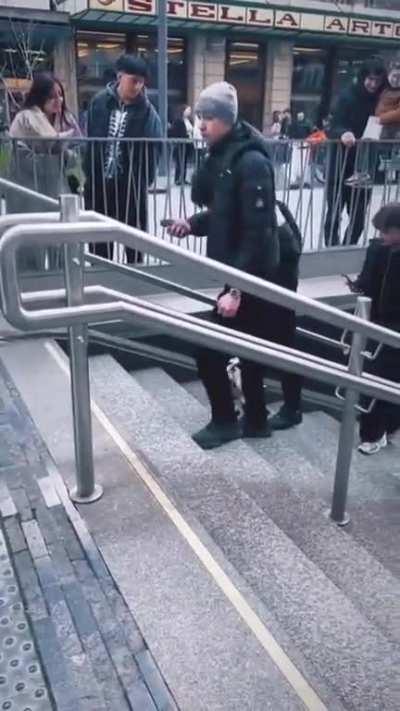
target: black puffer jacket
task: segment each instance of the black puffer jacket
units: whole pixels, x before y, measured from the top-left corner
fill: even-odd
[[[357,140],[363,136],[369,117],[375,115],[375,110],[383,87],[374,94],[367,92],[364,86],[365,72],[361,71],[355,84],[341,93],[335,105],[328,137],[332,139],[339,139],[346,132],[352,132]],[[343,161],[346,155],[346,163],[343,177],[346,178],[354,172],[357,147],[346,149],[342,146],[331,146],[330,173],[331,178],[338,175],[342,172]]]
[[[373,239],[369,244],[362,270],[355,283],[355,290],[372,299],[371,320],[394,330],[400,331],[400,247],[386,246],[381,239]]]
[[[224,139],[211,148],[207,157],[193,179],[192,198],[194,203],[208,209],[193,216],[190,220],[193,234],[199,236],[208,235],[207,255],[211,258],[244,271],[270,280],[274,278],[279,262],[279,244],[276,227],[274,173],[262,135],[247,125],[238,123]],[[240,147],[240,151],[236,160],[231,164],[230,158]]]

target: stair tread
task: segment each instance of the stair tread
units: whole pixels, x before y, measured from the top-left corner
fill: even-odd
[[[352,462],[353,470],[358,474],[363,474],[377,478],[378,482],[381,481],[382,474],[386,476],[390,484],[398,490],[398,485],[393,479],[393,477],[400,478],[400,439],[398,433],[391,440],[386,448],[382,449],[377,455],[371,456],[364,455],[355,449]],[[313,422],[317,421],[321,425],[323,422],[325,429],[337,438],[339,436],[340,424],[339,422],[325,413],[320,412],[317,419],[316,413],[311,413],[310,418]],[[356,428],[355,444],[359,441],[358,436],[358,427]]]
[[[400,466],[400,452],[397,447],[391,445],[388,450],[371,457],[366,457],[355,450],[353,454],[350,480],[349,485],[349,503],[367,501],[382,501],[395,498],[399,493],[399,486],[397,478],[391,472]],[[329,416],[322,412],[311,413],[304,418],[304,426],[297,429],[301,445],[307,456],[322,471],[331,477],[334,470],[338,446],[339,423]]]
[[[398,605],[400,594],[400,582],[375,558],[343,531],[326,519],[327,508],[325,502],[301,488],[301,482],[294,477],[290,485],[281,476],[282,469],[273,468],[242,440],[215,451],[212,456],[221,464],[228,478],[252,496],[257,503],[292,539],[315,564],[360,607],[364,614],[376,624],[392,639],[400,640],[400,616]],[[170,413],[182,427],[190,431],[204,423],[205,411],[201,404],[161,369],[135,373],[136,379],[152,394],[168,404]],[[275,444],[281,463],[284,456],[286,472],[289,448],[279,449],[280,436],[285,433],[280,433],[272,438],[259,443],[264,452]],[[294,450],[291,454],[295,472],[297,456]]]
[[[104,380],[104,369],[98,364],[97,371],[101,386],[98,396],[116,420],[123,434],[142,451],[157,471],[160,478],[193,512],[223,551],[290,635],[292,642],[312,664],[317,665],[321,679],[329,672],[329,683],[346,698],[357,702],[360,709],[367,699],[372,709],[377,701],[372,698],[379,688],[379,703],[390,708],[392,665],[397,663],[395,647],[303,553],[247,495],[222,475],[216,458],[201,451],[177,424],[172,421],[173,403],[163,398],[164,409],[133,379],[129,386],[125,376],[116,376],[115,370]],[[146,377],[154,384],[154,371],[146,371]],[[390,659],[391,669],[382,664],[382,659]],[[243,444],[234,442],[232,448]]]

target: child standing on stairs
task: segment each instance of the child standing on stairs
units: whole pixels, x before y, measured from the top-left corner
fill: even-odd
[[[377,323],[400,333],[400,202],[390,203],[380,209],[373,219],[373,225],[380,233],[379,238],[371,240],[361,273],[354,282],[348,281],[351,290],[372,298],[371,320]],[[377,453],[387,445],[387,437],[400,427],[400,406],[377,400],[369,413],[362,414],[360,418],[360,444],[358,448],[361,453],[369,455]],[[366,362],[367,369],[371,374],[400,383],[400,350],[384,345],[375,360]]]

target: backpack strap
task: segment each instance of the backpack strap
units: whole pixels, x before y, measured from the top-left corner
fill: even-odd
[[[298,244],[299,252],[301,254],[303,246],[302,242],[302,238],[300,230],[292,213],[287,205],[282,201],[277,199],[276,204],[281,213],[285,220],[288,224],[295,239]]]

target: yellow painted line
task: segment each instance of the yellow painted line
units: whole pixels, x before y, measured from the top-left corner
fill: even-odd
[[[230,602],[294,690],[305,706],[310,711],[328,711],[327,707],[280,646],[259,617],[250,606],[244,597],[214,558],[171,501],[161,488],[148,469],[133,451],[99,406],[92,399],[91,404],[92,412],[107,432],[151,493],[206,569],[225,596]],[[66,375],[70,376],[68,360],[51,342],[46,342],[46,349]]]

